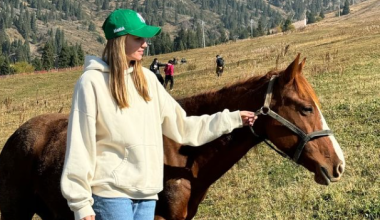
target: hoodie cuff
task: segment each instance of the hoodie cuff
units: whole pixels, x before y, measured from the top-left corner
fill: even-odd
[[[241,117],[239,109],[238,111],[235,111],[230,113],[231,123],[231,130],[236,129],[234,128],[239,128],[243,127],[243,123]]]
[[[95,217],[95,213],[94,210],[93,210],[91,205],[88,205],[74,212],[75,218],[75,220],[79,220],[85,218],[83,217],[94,215]]]

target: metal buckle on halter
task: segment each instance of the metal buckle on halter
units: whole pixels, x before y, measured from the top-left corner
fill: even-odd
[[[268,107],[264,106],[260,108],[260,113],[263,115],[268,115],[269,111],[270,113],[270,108]]]

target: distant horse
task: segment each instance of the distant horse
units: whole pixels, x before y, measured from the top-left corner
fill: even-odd
[[[209,92],[178,100],[189,115],[211,114],[226,108],[233,110],[242,109],[256,111],[259,117],[252,128],[245,127],[234,131],[200,147],[182,146],[164,136],[164,189],[159,195],[155,220],[175,220],[192,219],[197,212],[198,206],[205,197],[209,187],[224,174],[254,146],[263,141],[269,140],[277,147],[271,146],[282,155],[288,157],[315,174],[314,180],[320,184],[327,185],[340,179],[344,171],[345,161],[339,145],[329,129],[321,112],[316,94],[301,72],[305,63],[305,58],[300,64],[299,55],[284,71],[271,71],[265,75],[251,78],[214,92]],[[2,220],[30,220],[35,213],[45,220],[70,220],[74,217],[60,191],[60,178],[65,152],[68,116],[61,114],[47,114],[33,118],[21,126],[7,141],[0,155],[0,207]]]

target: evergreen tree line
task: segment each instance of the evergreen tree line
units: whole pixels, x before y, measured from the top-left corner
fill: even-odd
[[[49,40],[45,44],[41,52],[41,58],[36,57],[31,60],[29,44],[26,40],[23,44],[21,40],[14,41],[10,44],[8,40],[2,43],[2,49],[0,52],[0,75],[7,75],[15,73],[15,68],[11,66],[23,65],[26,63],[30,63],[35,71],[44,70],[48,70],[56,68],[63,68],[81,66],[84,62],[84,57],[85,55],[81,45],[76,44],[71,47],[65,39],[63,30],[56,29],[55,34],[52,29],[48,32]]]
[[[136,5],[132,2],[130,6],[142,14],[149,24],[163,26],[166,22],[180,28],[173,40],[173,50],[175,51],[182,47],[190,49],[204,46],[199,40],[192,40],[191,35],[196,34],[199,38],[203,36],[200,33],[202,21],[204,24],[204,29],[206,37],[206,45],[214,45],[225,42],[229,40],[242,39],[249,37],[253,37],[260,36],[271,28],[275,27],[280,24],[283,18],[278,12],[270,8],[270,5],[261,0],[247,0],[247,2],[226,0],[207,0],[197,1],[200,6],[200,10],[191,10],[183,1],[155,0],[145,0],[144,5]],[[182,23],[180,18],[185,16],[191,17],[190,24],[186,23]],[[219,19],[214,19],[216,16],[209,16],[211,13],[219,15]],[[191,38],[185,40],[183,32],[186,32],[186,38]],[[187,42],[182,44],[178,41]]]
[[[67,0],[50,0],[52,1],[44,0],[28,0],[24,1],[20,0],[2,0],[0,6],[3,10],[7,16],[1,16],[6,17],[8,21],[13,19],[16,13],[22,16],[23,12],[30,13],[26,8],[31,8],[36,13],[33,13],[34,18],[29,18],[27,23],[34,22],[35,25],[35,19],[38,19],[46,23],[50,21],[63,19],[66,20],[82,20],[83,18],[82,3],[77,1]],[[11,24],[8,22],[7,28],[9,28]]]
[[[353,4],[354,0],[347,0],[343,1],[333,0],[295,0],[291,1],[285,0],[269,0],[269,3],[277,7],[281,8],[285,11],[292,15],[292,20],[301,20],[307,18],[308,23],[316,23],[319,19],[323,19],[325,13],[337,10],[341,10],[341,15],[345,15],[349,13],[349,4]]]
[[[159,54],[198,48],[203,47],[203,32],[199,24],[195,30],[190,29],[186,30],[182,28],[174,38],[172,41],[168,33],[163,32],[159,35],[153,38],[148,42],[149,48],[149,55],[157,55]],[[238,33],[235,32],[233,36],[230,32],[229,34],[222,28],[219,29],[221,34],[216,37],[209,37],[214,33],[212,32],[205,31],[205,45],[215,45],[219,44],[224,43],[231,39],[242,39],[251,37],[251,31],[253,37],[261,36],[267,34],[260,23],[257,28],[244,28],[240,29]]]
[[[219,44],[231,40],[242,39],[270,34],[270,29],[279,27],[284,31],[291,29],[291,23],[306,16],[309,24],[315,22],[319,19],[323,19],[325,10],[332,10],[338,4],[336,0],[296,0],[292,1],[280,0],[269,0],[270,3],[291,13],[289,17],[285,19],[264,0],[248,0],[244,1],[228,0],[200,0],[192,2],[200,5],[200,10],[194,10],[189,7],[187,2],[170,0],[145,0],[142,5],[140,0],[96,0],[91,3],[87,0],[86,4],[91,6],[90,10],[96,11],[107,10],[111,11],[117,8],[131,8],[141,13],[149,25],[163,26],[168,23],[178,28],[178,32],[174,34],[164,33],[150,40],[150,54],[152,55],[190,49]],[[80,20],[84,18],[81,8],[85,1],[59,0],[1,0],[0,5],[0,45],[2,58],[0,64],[22,62],[32,63],[37,70],[42,69],[61,68],[75,65],[83,53],[81,45],[69,46],[64,37],[64,32],[58,29],[54,32],[52,30],[48,33],[49,37],[43,36],[37,36],[37,19],[45,23],[54,20]],[[42,41],[47,41],[44,47],[40,52],[43,57],[31,59],[29,42],[35,44]],[[14,27],[25,39],[24,43],[19,40],[11,42],[4,29]],[[349,13],[349,0],[345,1],[341,15]],[[96,32],[96,28],[94,23],[90,20],[88,31]],[[104,44],[104,39],[100,37],[98,41]]]
[[[72,46],[69,46],[68,42],[65,40],[64,31],[60,29],[56,29],[55,34],[52,29],[48,33],[50,37],[43,47],[42,52],[41,58],[34,58],[31,63],[35,68],[37,70],[49,70],[55,68],[61,68],[74,67],[79,66],[83,64],[85,55],[81,45],[76,44]]]

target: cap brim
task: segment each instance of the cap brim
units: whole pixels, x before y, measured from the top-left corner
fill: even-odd
[[[139,29],[131,31],[129,31],[129,34],[136,36],[145,38],[149,38],[153,37],[157,35],[161,32],[161,28],[159,27],[147,25]]]

